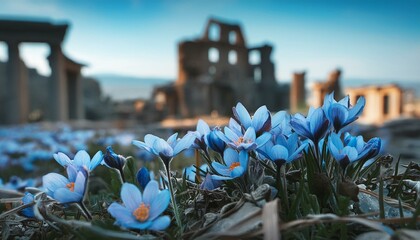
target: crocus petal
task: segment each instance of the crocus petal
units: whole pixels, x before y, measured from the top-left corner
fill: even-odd
[[[61,152],[56,153],[58,154],[53,154],[54,159],[62,166],[65,167],[70,164],[71,164],[71,161],[69,157],[65,154]]]
[[[240,102],[238,103],[237,103],[236,107],[233,108],[233,113],[234,115],[243,127],[246,129],[252,126],[252,121],[248,111],[247,110]]]
[[[234,143],[239,141],[239,136],[229,128],[227,127],[225,127],[224,130],[225,135],[229,140],[229,141]]]
[[[175,133],[173,134],[168,138],[167,142],[172,148],[176,145],[178,134],[179,133]]]
[[[365,106],[366,102],[365,98],[362,96],[360,97],[359,97],[356,103],[356,105],[349,109],[349,121],[354,121],[362,112]]]
[[[166,210],[169,205],[170,201],[170,195],[169,190],[166,189],[161,191],[155,196],[150,203],[149,216],[148,220],[150,220],[152,221],[160,215]]]
[[[254,114],[252,120],[252,125],[255,130],[255,131],[259,132],[258,131],[263,128],[267,121],[270,121],[270,125],[271,124],[270,113],[265,105],[260,107],[259,107],[255,113]]]
[[[261,146],[265,144],[270,140],[272,136],[269,132],[266,132],[264,133],[255,140],[255,143],[258,145],[256,146]]]
[[[175,156],[181,152],[182,151],[186,149],[191,147],[191,146],[194,142],[196,138],[193,133],[187,133],[182,139],[178,141],[175,147],[174,146],[173,155]]]
[[[76,182],[75,180],[74,187],[74,192],[76,192],[80,194],[80,195],[84,195],[86,185],[86,181],[87,181],[86,177],[83,173],[82,171],[79,171],[77,175]]]
[[[125,207],[115,202],[108,207],[107,211],[116,219],[117,223],[124,226],[124,225],[129,224],[133,224],[137,221],[131,211]]]
[[[43,187],[47,190],[47,194],[51,196],[56,189],[60,188],[64,188],[69,182],[69,180],[65,177],[59,174],[55,173],[50,173],[42,177]]]
[[[135,185],[128,183],[124,183],[121,190],[121,198],[125,206],[132,212],[137,209],[140,205],[142,201],[142,196],[139,190]]]
[[[170,217],[168,216],[161,216],[153,221],[149,228],[151,230],[157,231],[161,231],[165,229],[170,225],[171,221]]]
[[[199,119],[197,125],[197,131],[203,135],[205,135],[209,133],[210,132],[210,128],[208,124],[204,121],[201,119]]]
[[[246,131],[243,137],[246,140],[253,142],[255,142],[256,137],[256,133],[254,128],[253,127],[249,127]]]
[[[133,140],[132,143],[134,145],[138,147],[154,154],[157,155],[157,153],[153,150],[152,150],[151,146],[149,146],[145,143],[137,140]]]
[[[311,133],[313,135],[314,139],[311,139],[317,142],[323,135],[327,129],[323,129],[325,128],[324,123],[329,120],[327,120],[323,110],[320,108],[317,109],[313,111],[311,118],[310,116],[309,124]]]
[[[283,146],[279,145],[275,145],[271,150],[269,153],[271,160],[275,161],[279,160],[283,160],[285,161],[287,160],[289,155],[288,152],[287,148]]]
[[[144,141],[144,142],[147,146],[152,147],[154,143],[154,141],[155,141],[160,138],[156,136],[151,134],[147,134],[146,136],[145,134]]]
[[[339,148],[338,148],[331,142],[331,138],[330,137],[330,142],[328,143],[329,149],[333,157],[338,161],[342,160],[341,159]],[[341,147],[340,149],[342,149]]]
[[[235,167],[231,172],[231,175],[229,175],[233,178],[236,178],[242,176],[245,171],[245,168],[241,166],[239,166]]]
[[[350,104],[350,99],[348,94],[347,96],[346,96],[338,102],[339,104],[347,108],[349,108]]]
[[[164,140],[162,139],[158,139],[154,142],[153,147],[153,149],[157,152],[159,156],[164,155],[165,157],[172,158],[173,156],[173,151],[172,147]]]
[[[150,205],[153,200],[154,199],[155,199],[159,192],[159,187],[157,181],[153,180],[151,180],[146,186],[143,193],[143,201],[146,205]]]
[[[248,159],[249,161],[248,152],[246,151],[243,151],[239,152],[239,158],[240,166],[241,166],[245,169],[249,168],[248,167]]]
[[[71,182],[75,182],[78,172],[75,166],[71,165],[68,165],[66,168],[67,173],[68,177],[68,180]]]
[[[242,129],[241,125],[235,120],[236,119],[230,118],[228,126],[237,136],[242,135]]]
[[[308,144],[306,143],[304,143],[298,148],[290,155],[289,156],[287,160],[287,162],[290,162],[296,160],[300,155],[302,151],[306,148]]]
[[[142,189],[146,189],[145,188],[150,181],[151,180],[149,171],[148,170],[146,167],[143,167],[137,172],[136,177],[136,178],[138,182],[142,188]]]
[[[84,150],[81,150],[77,152],[74,158],[74,164],[79,167],[85,166],[85,167],[89,168],[90,164],[90,157],[88,153]]]
[[[216,131],[215,133],[218,138],[227,144],[231,142],[231,140],[226,137],[225,134],[220,131]]]
[[[337,149],[343,149],[344,147],[344,146],[340,138],[340,134],[335,133],[331,133],[329,139],[330,143],[334,145]]]
[[[221,176],[217,175],[213,175],[211,176],[213,180],[231,180],[232,178],[233,177],[227,176]]]
[[[79,194],[80,193],[70,191],[68,188],[59,188],[58,190],[57,188],[53,194],[53,198],[59,202],[62,203],[74,203],[81,202],[83,198],[83,195]]]
[[[152,221],[141,222],[137,221],[133,223],[128,223],[122,226],[124,227],[132,229],[138,229],[142,230],[147,229],[152,225]]]
[[[311,139],[312,138],[312,134],[309,129],[308,123],[300,113],[296,113],[292,119],[291,117],[290,124],[294,131],[298,133],[299,135],[304,136]],[[301,118],[303,117],[303,119]]]
[[[356,149],[352,147],[347,146],[343,148],[342,153],[346,155],[350,161],[353,161],[357,159],[358,155],[358,153]]]
[[[235,162],[239,162],[239,158],[238,154],[235,150],[231,148],[227,148],[224,152],[223,157],[224,163],[225,161],[226,166],[229,166]]]
[[[340,104],[332,104],[328,111],[329,120],[331,121],[335,130],[338,131],[342,128],[348,117],[348,109],[342,105]]]
[[[286,149],[287,147],[289,154],[289,158],[291,154],[295,151],[298,146],[298,135],[296,133],[292,133],[294,134],[291,134],[286,142],[286,144],[282,146],[286,146]]]
[[[95,169],[101,162],[103,159],[103,155],[102,151],[98,151],[94,156],[91,161],[89,169],[91,171]]]
[[[228,167],[217,162],[212,162],[212,167],[216,170],[216,174],[217,173],[224,176],[228,176],[230,175],[230,171],[229,167]]]

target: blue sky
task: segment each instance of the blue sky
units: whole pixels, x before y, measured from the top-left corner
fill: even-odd
[[[353,78],[415,81],[420,79],[420,1],[389,1],[385,0],[341,1],[267,1],[229,0],[198,1],[122,0],[56,0],[0,0],[0,18],[19,17],[49,19],[56,22],[70,22],[71,26],[63,46],[65,53],[74,59],[88,64],[84,74],[113,73],[134,76],[158,77],[175,79],[177,75],[177,43],[182,40],[199,37],[202,33],[207,19],[211,16],[226,20],[240,23],[249,46],[269,43],[275,45],[272,59],[276,64],[276,75],[279,81],[288,81],[294,71],[306,70],[308,78],[314,80],[324,79],[329,72],[338,66],[343,69],[345,78]],[[48,65],[44,58],[49,51],[46,45],[37,45],[23,44],[21,54],[27,64],[38,68],[42,72],[48,72]],[[5,44],[0,46],[0,60],[5,58]]]

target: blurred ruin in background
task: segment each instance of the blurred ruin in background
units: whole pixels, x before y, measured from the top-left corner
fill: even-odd
[[[274,47],[266,43],[256,46],[248,46],[240,24],[227,22],[212,18],[205,24],[202,36],[178,43],[178,76],[176,80],[150,89],[151,97],[116,101],[104,95],[98,80],[91,77],[86,77],[81,74],[81,68],[90,66],[71,60],[61,49],[69,24],[37,21],[0,20],[0,41],[7,45],[8,61],[0,63],[0,123],[6,127],[11,125],[38,122],[66,122],[74,127],[99,129],[104,128],[135,129],[142,125],[145,132],[164,131],[193,130],[198,119],[202,118],[213,126],[221,126],[226,124],[231,113],[231,109],[237,102],[241,102],[252,112],[262,105],[266,105],[272,112],[287,110],[292,113],[306,112],[309,106],[318,107],[322,105],[324,97],[333,90],[337,99],[341,99],[345,95],[350,95],[352,105],[361,95],[366,98],[366,106],[355,130],[367,136],[380,136],[386,141],[386,151],[402,156],[404,160],[419,160],[420,156],[414,150],[420,148],[420,102],[414,89],[405,87],[398,83],[385,85],[362,82],[344,90],[340,81],[343,74],[341,69],[332,70],[328,77],[309,86],[306,82],[304,71],[293,73],[291,83],[280,83],[275,76],[275,65],[271,55]],[[51,76],[40,75],[35,69],[28,68],[20,57],[19,45],[23,43],[43,43],[48,45],[50,52],[48,59],[51,70]]]

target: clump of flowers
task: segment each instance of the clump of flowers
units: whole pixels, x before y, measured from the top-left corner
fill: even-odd
[[[279,215],[273,211],[284,223],[303,219],[314,214],[328,213],[335,216],[358,215],[356,210],[360,183],[382,186],[383,182],[379,155],[382,144],[381,138],[373,138],[365,141],[362,136],[352,135],[344,130],[362,114],[366,101],[361,97],[353,107],[348,96],[336,102],[331,94],[326,96],[322,107],[309,109],[307,115],[299,113],[292,116],[284,110],[273,114],[263,105],[252,114],[239,102],[233,109],[233,116],[227,126],[210,127],[203,119],[198,120],[195,131],[190,131],[181,138],[176,132],[166,139],[150,134],[145,135],[143,141],[133,140],[132,145],[146,151],[160,159],[162,165],[154,164],[154,169],[148,170],[149,161],[141,161],[115,153],[110,145],[104,155],[100,150],[91,158],[85,150],[78,151],[72,161],[65,153],[54,154],[54,159],[67,171],[67,177],[56,173],[49,173],[43,177],[43,190],[50,201],[61,206],[66,212],[70,204],[76,204],[88,220],[106,218],[125,231],[164,237],[163,231],[176,238],[193,238],[209,229],[211,224],[229,217],[227,211],[240,211],[240,203],[248,201],[260,207],[279,198]],[[113,174],[109,174],[110,181],[100,187],[95,185],[100,197],[89,196],[89,182],[98,168],[118,170],[112,172],[121,178],[114,182]],[[323,226],[312,226],[322,234],[322,238],[336,238],[337,232],[348,231],[343,226],[339,228],[329,221],[335,232],[324,234],[329,231]],[[189,149],[195,151],[195,165],[191,165],[180,153]],[[188,167],[181,171],[172,171],[174,158]],[[23,199],[24,204],[43,201],[28,194]],[[31,208],[25,208],[22,214],[30,219],[35,216]],[[298,232],[298,238],[317,235],[311,232],[308,236]],[[261,197],[256,194],[262,189],[269,189]],[[381,231],[393,234],[386,227],[377,227]],[[234,210],[224,206],[230,203],[236,203]],[[95,210],[92,217],[85,202]],[[156,170],[160,165],[164,171]],[[101,163],[108,168],[98,167]],[[106,192],[113,189],[113,194]]]

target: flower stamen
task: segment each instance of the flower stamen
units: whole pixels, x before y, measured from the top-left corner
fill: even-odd
[[[144,203],[141,203],[139,207],[133,212],[133,214],[138,221],[143,222],[147,220],[149,216],[149,211],[150,207],[145,205]]]
[[[65,187],[70,188],[68,189],[72,192],[74,192],[75,183],[73,182],[71,182],[65,185],[67,186]]]
[[[230,172],[231,171],[235,168],[241,165],[240,164],[239,162],[235,162],[231,164],[229,168]]]

